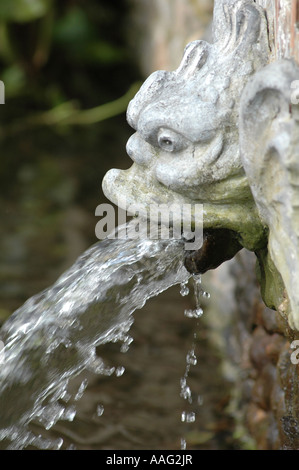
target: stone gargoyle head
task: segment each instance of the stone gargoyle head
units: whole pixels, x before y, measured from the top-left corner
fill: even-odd
[[[127,120],[136,131],[127,144],[127,152],[134,162],[129,170],[111,170],[104,176],[103,189],[108,199],[125,209],[128,204],[140,203],[145,204],[202,203],[204,213],[204,228],[224,228],[238,232],[242,245],[252,249],[262,234],[262,228],[257,216],[249,185],[240,159],[238,126],[239,104],[242,91],[251,76],[268,61],[269,50],[267,32],[267,22],[263,11],[252,1],[215,1],[213,26],[214,44],[200,40],[192,42],[187,46],[180,67],[174,72],[157,71],[147,79],[128,107]]]

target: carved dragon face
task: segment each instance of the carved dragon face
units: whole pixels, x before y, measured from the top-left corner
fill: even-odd
[[[202,41],[196,41],[187,46],[183,60],[178,70],[174,72],[157,72],[150,76],[129,106],[127,116],[129,123],[136,131],[127,144],[127,152],[135,163],[134,171],[147,172],[151,177],[151,181],[158,195],[162,188],[196,201],[226,201],[236,197],[235,190],[247,186],[240,161],[238,149],[238,140],[235,129],[234,100],[228,91],[232,80],[220,71],[221,67],[220,58],[215,55],[212,47]],[[234,178],[234,183],[227,190],[227,178]]]
[[[206,226],[232,226],[236,220],[243,216],[245,202],[252,201],[250,189],[240,160],[238,132],[238,106],[241,93],[251,74],[266,62],[268,53],[266,35],[266,22],[261,11],[251,4],[237,2],[228,6],[216,1],[214,12],[214,29],[215,43],[211,45],[204,41],[194,41],[187,46],[180,67],[174,72],[157,71],[149,77],[129,105],[127,115],[128,122],[137,131],[127,142],[127,152],[135,164],[128,170],[109,170],[103,181],[103,191],[108,198],[123,208],[134,203],[152,204],[204,203]],[[235,208],[233,216],[226,214],[228,205]]]

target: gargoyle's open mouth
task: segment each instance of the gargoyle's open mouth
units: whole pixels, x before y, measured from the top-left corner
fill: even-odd
[[[193,274],[202,274],[211,269],[215,269],[224,262],[232,258],[242,247],[238,240],[237,233],[227,229],[209,229],[203,231],[203,240],[202,247],[198,250],[194,250],[186,251],[184,263],[187,270]]]
[[[227,229],[236,233],[242,246],[252,250],[257,246],[264,243],[264,228],[261,224],[253,202],[250,198],[246,201],[237,201],[233,203],[210,202],[191,199],[186,196],[171,190],[157,181],[149,171],[145,171],[141,166],[135,164],[127,170],[112,169],[108,171],[103,180],[102,186],[105,196],[116,205],[124,210],[128,210],[131,207],[137,207],[141,216],[143,207],[145,212],[142,216],[147,217],[150,212],[150,207],[164,204],[169,207],[176,205],[179,207],[189,204],[194,207],[195,204],[202,205],[203,223],[203,229]],[[181,211],[179,210],[174,216],[173,222],[178,224],[181,219]]]

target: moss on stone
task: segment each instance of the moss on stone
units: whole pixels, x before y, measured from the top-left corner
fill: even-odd
[[[261,294],[264,301],[267,306],[272,309],[277,310],[284,300],[284,296],[285,288],[281,276],[277,270],[271,258],[267,248],[256,251],[256,255],[258,260],[256,269],[258,281],[259,281],[261,289]]]
[[[247,201],[239,204],[228,205],[204,204],[204,215],[203,220],[204,224],[204,228],[224,228],[236,232],[238,235],[238,240],[241,245],[250,251],[256,251],[264,248],[267,244],[268,229],[262,224],[253,201]]]

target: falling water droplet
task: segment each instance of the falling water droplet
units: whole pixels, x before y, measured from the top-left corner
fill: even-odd
[[[123,375],[125,371],[125,367],[121,366],[120,366],[116,368],[115,373],[116,376],[119,377]]]
[[[65,390],[62,394],[60,398],[62,400],[66,403],[71,399],[72,395],[68,392]]]
[[[62,448],[63,442],[64,442],[62,438],[58,438],[54,440],[44,439],[45,445],[45,449],[50,448],[48,449],[52,448],[54,450],[60,450],[61,446]]]
[[[181,394],[180,394],[183,399],[184,397],[184,399],[189,401],[190,405],[192,402],[191,390],[189,386],[186,386],[181,389]]]
[[[181,450],[186,450],[186,446],[187,448],[186,444],[186,440],[183,438],[181,438],[181,447],[180,445]]]
[[[75,401],[77,401],[81,399],[83,395],[85,390],[86,390],[88,384],[88,380],[86,379],[84,379],[80,385],[79,389],[74,398]]]
[[[187,364],[194,365],[198,364],[197,363],[197,358],[195,354],[194,349],[190,350],[187,354],[186,359]]]
[[[201,275],[193,275],[194,290],[194,294],[196,305],[196,311],[198,311],[200,313],[200,317],[202,314],[202,310],[200,307],[200,297],[202,294],[203,290],[201,284]]]
[[[76,410],[74,406],[71,406],[65,410],[63,415],[62,419],[72,422],[74,419],[76,415]]]
[[[123,354],[124,353],[128,352],[130,346],[133,341],[133,339],[132,337],[128,335],[129,336],[125,336],[123,340],[123,344],[121,346],[120,350]]]
[[[96,374],[110,376],[114,373],[115,369],[115,367],[110,367],[105,365],[104,361],[99,357],[95,357],[92,361],[91,360],[87,367],[89,371],[90,371]]]
[[[203,295],[203,291],[201,285],[201,275],[193,275],[192,278],[193,278],[194,290],[194,295],[195,299],[196,307],[195,309],[187,309],[184,311],[184,315],[188,318],[200,318],[203,314],[203,310],[200,305],[200,296]]]
[[[101,404],[100,403],[97,407],[97,409],[96,413],[98,417],[101,417],[103,415],[104,411],[104,406]]]
[[[197,308],[195,311],[195,316],[196,318],[200,318],[203,314],[203,309],[201,308]]]
[[[68,450],[77,450],[76,446],[72,443],[65,449]]]
[[[197,401],[199,406],[202,406],[203,404],[203,397],[200,395],[198,395],[198,397]]]
[[[195,412],[190,412],[186,414],[186,422],[192,423],[190,422],[195,422],[196,417],[195,416]]]
[[[202,291],[202,296],[205,298],[210,299],[210,293],[205,291],[203,293]]]
[[[203,311],[202,308],[199,307],[195,309],[187,309],[184,311],[184,315],[188,318],[199,318],[203,315]]]
[[[181,421],[184,422],[189,422],[187,423],[195,422],[196,417],[195,416],[195,412],[189,412],[183,411],[181,414]]]
[[[56,450],[59,450],[63,444],[63,439],[61,438],[56,439],[54,442],[56,442]],[[51,445],[51,442],[50,443]]]
[[[193,316],[193,310],[191,309],[186,309],[184,312],[184,316],[190,318],[194,317]]]
[[[193,274],[192,277],[195,283],[197,284],[201,284],[201,274]]]
[[[180,285],[181,288],[180,291],[181,296],[187,296],[189,293],[189,289],[187,283],[188,285],[188,281],[183,281]]]
[[[47,405],[40,409],[38,415],[37,414],[38,420],[42,425],[43,425],[46,430],[49,430],[57,421],[63,417],[65,411],[64,407],[57,403],[53,403],[48,405]]]

